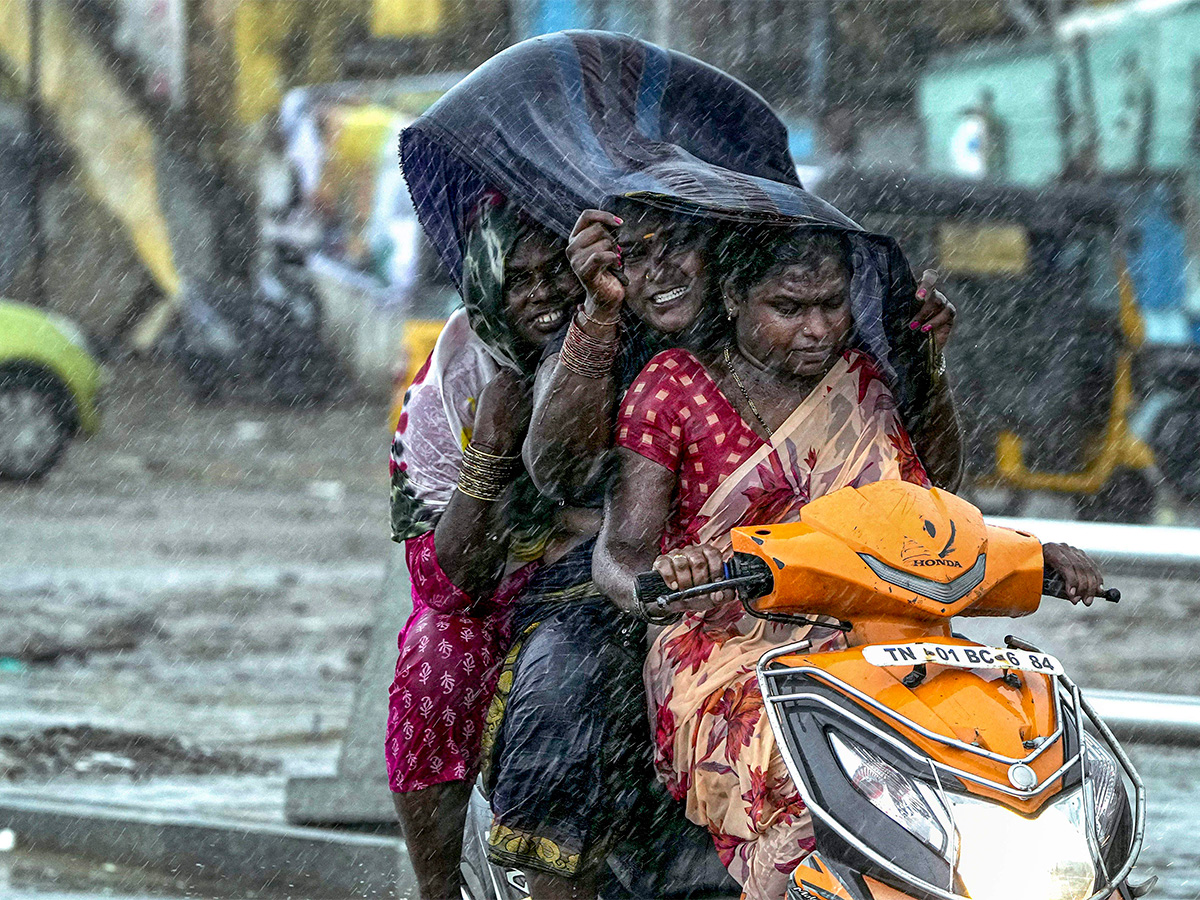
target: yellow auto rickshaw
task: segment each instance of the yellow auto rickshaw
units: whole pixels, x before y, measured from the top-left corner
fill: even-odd
[[[1129,428],[1133,401],[1133,359],[1143,340],[1143,325],[1122,254],[1119,212],[1112,195],[1098,188],[1067,186],[1031,190],[1005,185],[915,175],[845,171],[832,172],[816,185],[816,192],[871,231],[889,233],[899,241],[914,268],[933,267],[959,311],[955,337],[946,354],[964,421],[968,450],[968,480],[976,486],[1067,493],[1075,499],[1080,518],[1131,521],[1148,521],[1155,507],[1154,454]]]

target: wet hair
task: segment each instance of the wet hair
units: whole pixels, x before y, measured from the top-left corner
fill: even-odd
[[[849,279],[853,271],[851,244],[847,234],[841,230],[800,227],[758,226],[735,228],[722,243],[717,255],[720,278],[742,296],[752,287],[787,267],[799,266],[816,271],[824,260],[834,259]]]
[[[605,208],[618,217],[633,219],[648,213],[661,218],[664,223],[670,223],[677,233],[674,244],[695,242],[701,251],[708,254],[709,249],[715,247],[723,227],[721,222],[699,214],[692,214],[682,210],[671,210],[656,206],[637,198],[620,196],[610,199]]]

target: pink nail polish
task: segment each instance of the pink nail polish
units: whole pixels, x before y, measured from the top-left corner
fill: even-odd
[[[924,332],[928,332],[931,330],[932,326],[928,324],[924,326],[923,325],[922,331]]]
[[[916,293],[916,297],[921,300],[925,299],[928,291],[924,288],[920,288]]]
[[[913,321],[910,325],[910,330],[914,330],[918,328],[919,326],[919,322],[915,321]]]
[[[623,219],[614,216],[614,220],[618,225],[623,224]]]

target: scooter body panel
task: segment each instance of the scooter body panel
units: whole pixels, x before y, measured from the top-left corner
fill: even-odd
[[[1038,609],[1045,580],[1041,543],[1031,535],[986,525],[977,509],[952,495],[898,481],[840,489],[805,506],[797,523],[733,530],[735,556],[734,573],[753,579],[743,601],[749,612],[775,618],[829,616],[845,622],[847,647],[817,654],[804,642],[768,651],[756,669],[768,717],[785,762],[813,816],[818,853],[795,871],[791,900],[985,900],[1026,894],[1068,900],[1097,900],[1120,888],[1139,852],[1145,810],[1140,780],[1122,750],[1053,658],[1012,640],[1006,648],[989,648],[951,633],[952,616],[1022,616]],[[1124,783],[1134,786],[1132,808]]]
[[[859,488],[842,488],[803,507],[800,522],[772,526],[736,528],[732,533],[733,550],[763,558],[774,575],[773,591],[751,602],[753,611],[833,616],[853,622],[860,633],[852,636],[852,643],[877,639],[875,624],[888,624],[899,636],[914,635],[913,629],[946,634],[945,623],[955,615],[992,615],[1019,616],[1035,612],[1040,602],[1043,568],[1040,542],[1033,536],[985,524],[977,509],[951,494],[902,482],[880,482]]]
[[[975,508],[949,494],[897,481],[835,491],[803,508],[799,523],[733,529],[734,560],[726,580],[735,583],[749,612],[774,618],[829,616],[848,621],[846,648],[815,654],[807,641],[773,648],[760,657],[756,671],[764,709],[783,760],[811,813],[817,849],[794,870],[788,900],[1005,900],[1027,896],[1050,900],[1107,900],[1115,891],[1128,900],[1126,881],[1139,854],[1144,830],[1144,790],[1131,762],[1055,659],[1011,638],[1005,648],[990,648],[952,634],[953,615],[1021,616],[1036,610],[1045,586],[1041,543],[1031,535],[987,526]]]
[[[826,863],[819,852],[814,852],[797,868],[793,876],[793,884],[789,886],[788,900],[862,900],[862,898],[854,896]]]
[[[1063,766],[1063,731],[1050,677],[1032,673],[1015,674],[1003,669],[965,669],[927,664],[924,679],[910,687],[903,680],[913,672],[913,663],[883,668],[865,660],[862,646],[841,651],[780,656],[773,661],[776,667],[808,671],[810,678],[847,697],[868,719],[876,720],[927,757],[979,779],[958,779],[959,789],[1000,802],[1024,814],[1033,814],[1058,791],[1054,775]],[[988,786],[990,782],[1012,790],[1008,772],[1016,763],[1030,766],[1044,788],[1032,797],[1015,796]],[[985,646],[959,638],[939,638],[919,642],[967,650]]]

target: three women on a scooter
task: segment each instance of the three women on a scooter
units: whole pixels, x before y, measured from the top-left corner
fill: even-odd
[[[663,151],[662,128],[642,159],[622,158],[611,184],[601,189],[598,180],[665,107],[637,103],[637,124],[619,136],[609,115],[590,118],[604,161],[543,153],[543,186],[519,198],[528,215],[562,235],[564,203],[546,205],[545,197],[620,194],[664,171],[686,196],[666,208],[634,196],[607,211],[585,211],[574,224],[567,257],[588,295],[538,370],[524,458],[543,493],[593,506],[612,475],[612,443],[622,447],[597,579],[629,612],[628,574],[651,563],[681,586],[702,581],[720,557],[708,519],[731,524],[790,515],[818,489],[892,476],[953,484],[961,456],[952,404],[943,380],[911,388],[928,375],[923,337],[947,338],[954,311],[928,280],[918,287],[893,243],[862,240],[855,225],[803,192],[776,152],[747,144],[749,112],[734,127],[730,169],[709,155]],[[642,621],[619,614],[592,581],[593,551],[585,525],[575,529],[564,557],[535,571],[506,565],[528,578],[508,623],[517,640],[499,673],[497,698],[484,723],[486,775],[495,818],[489,844],[493,860],[525,870],[534,896],[594,895],[599,864],[633,813],[649,754],[642,683]],[[696,822],[710,827],[731,869],[751,892],[773,890],[772,868],[804,851],[803,813],[785,784],[755,786],[720,770],[747,733],[744,653],[701,649],[683,665],[677,651],[705,637],[708,615],[686,620],[657,642],[647,670],[654,708],[672,716],[662,730],[703,740],[727,760],[694,759],[663,736],[657,760]],[[454,227],[463,198],[477,195],[446,173],[471,171],[438,141],[471,114],[500,117],[522,109],[521,84],[508,80],[503,111],[472,109],[491,94],[475,90],[457,112],[451,101],[402,144],[406,174],[428,232],[446,261],[459,259],[465,299],[479,265]],[[517,427],[472,451],[464,414],[450,430],[466,448],[436,461],[452,505],[476,509],[483,541],[493,541],[491,577],[477,580],[476,596],[486,598],[507,550],[495,550],[508,526],[550,521],[515,504]],[[562,96],[594,98],[622,79],[601,79],[609,52],[621,54],[618,73],[642,53],[651,89],[654,53],[630,40],[574,35],[544,39],[526,69],[540,102],[529,120],[555,125],[548,109],[558,101],[539,66],[560,66],[575,53],[595,90]],[[492,142],[481,150],[480,168],[492,177],[538,159],[509,160],[512,143]],[[781,201],[791,205],[777,221],[808,219],[817,227],[740,232],[735,223],[762,218]],[[392,497],[403,511],[406,441],[424,433],[409,415],[395,463],[400,487]],[[395,694],[439,668],[435,659],[407,666],[403,648]],[[437,804],[404,800],[411,843],[419,841],[420,817],[438,815]],[[482,258],[503,285],[508,251],[492,240]],[[469,427],[516,412],[484,404],[485,390]],[[759,740],[753,751],[760,781],[771,773],[771,747]],[[482,344],[495,350],[505,332],[472,318]],[[735,177],[736,164],[758,159],[765,176]],[[499,617],[486,622],[496,649],[506,643]],[[912,310],[916,294],[907,343],[892,314]],[[431,407],[448,409],[445,387],[433,387]],[[699,196],[745,205],[739,217]],[[443,567],[448,564],[436,533],[426,541]],[[720,627],[753,641],[733,616]],[[806,446],[794,457],[779,454],[788,439]],[[752,850],[769,831],[778,851]],[[1091,575],[1075,561],[1077,588]],[[412,564],[430,568],[429,546]]]
[[[398,807],[417,851],[414,860],[432,896],[453,872],[465,794],[475,769],[481,703],[496,676],[496,661],[505,644],[513,610],[506,605],[528,581],[534,566],[517,569],[490,600],[473,601],[457,584],[470,585],[475,597],[484,597],[498,574],[495,555],[507,529],[495,519],[497,510],[444,480],[456,464],[454,449],[469,432],[460,413],[458,430],[446,427],[445,410],[469,408],[470,393],[486,383],[474,415],[472,441],[491,454],[515,456],[513,434],[520,435],[522,417],[495,412],[520,395],[521,383],[502,371],[485,378],[496,350],[485,352],[460,315],[449,323],[429,366],[411,392],[395,445],[394,524],[400,534],[416,531],[431,519],[410,497],[428,490],[437,472],[452,500],[438,521],[438,530],[410,539],[408,556],[418,606],[402,638],[389,727],[389,756]],[[540,612],[527,594],[517,606],[522,645],[505,667],[510,678],[495,709],[493,800],[497,805],[495,853],[507,863],[522,865],[526,848],[578,869],[546,876],[587,878],[597,863],[580,853],[547,851],[549,845],[571,847],[561,837],[600,821],[615,831],[633,796],[641,769],[629,748],[640,743],[642,695],[636,683],[642,657],[619,637],[612,655],[595,650],[603,635],[605,600],[558,609],[563,591],[544,593]],[[677,331],[690,333],[707,312],[703,273],[711,260],[694,242],[671,242],[671,217],[633,210],[641,237],[625,238],[633,250],[625,270],[634,304],[662,293],[659,282],[689,271],[700,298],[687,316],[677,316]],[[554,823],[546,783],[557,781],[573,792],[582,766],[607,765],[608,801],[597,795],[593,806],[575,803],[563,822]],[[615,695],[610,689],[625,682],[623,694],[636,702],[594,712],[610,726],[566,752],[529,752],[542,736],[561,743],[564,729],[588,717],[581,713]],[[522,249],[533,245],[535,258],[551,244],[535,230],[510,245],[516,248],[502,283],[523,284]],[[585,241],[574,241],[569,257],[588,284],[616,277],[593,266],[597,252]],[[503,208],[494,205],[482,213],[476,227],[482,243],[503,241]],[[468,282],[469,312],[476,322],[495,314],[480,298],[498,295],[479,286],[478,273]],[[481,683],[452,670],[445,646],[452,645],[454,665],[481,663]],[[442,572],[439,557],[460,563],[463,551],[472,552],[472,570]],[[591,546],[582,548],[583,571],[566,590],[587,585]],[[577,235],[585,233],[607,214],[592,211],[581,216]],[[514,840],[513,817],[528,824],[533,840]],[[467,546],[472,538],[492,542],[492,559]],[[517,716],[507,707],[514,692],[524,712]],[[508,302],[508,321],[519,321],[520,307]],[[521,735],[520,754],[505,735],[507,731]],[[611,402],[595,391],[587,399],[602,406]],[[588,322],[586,307],[574,319],[574,328]],[[434,437],[443,430],[452,437],[439,448]],[[561,673],[576,672],[574,692]],[[510,502],[508,516],[528,513]],[[527,675],[530,659],[546,663]],[[946,304],[937,297],[931,308],[944,311]],[[545,569],[541,581],[551,581],[553,567]],[[441,736],[446,720],[458,727]],[[543,370],[562,363],[553,357],[543,366]],[[570,285],[558,285],[570,303]],[[535,316],[550,315],[535,304]],[[565,393],[544,395],[559,402]],[[540,772],[540,788],[529,787]],[[645,358],[645,346],[632,349]]]

